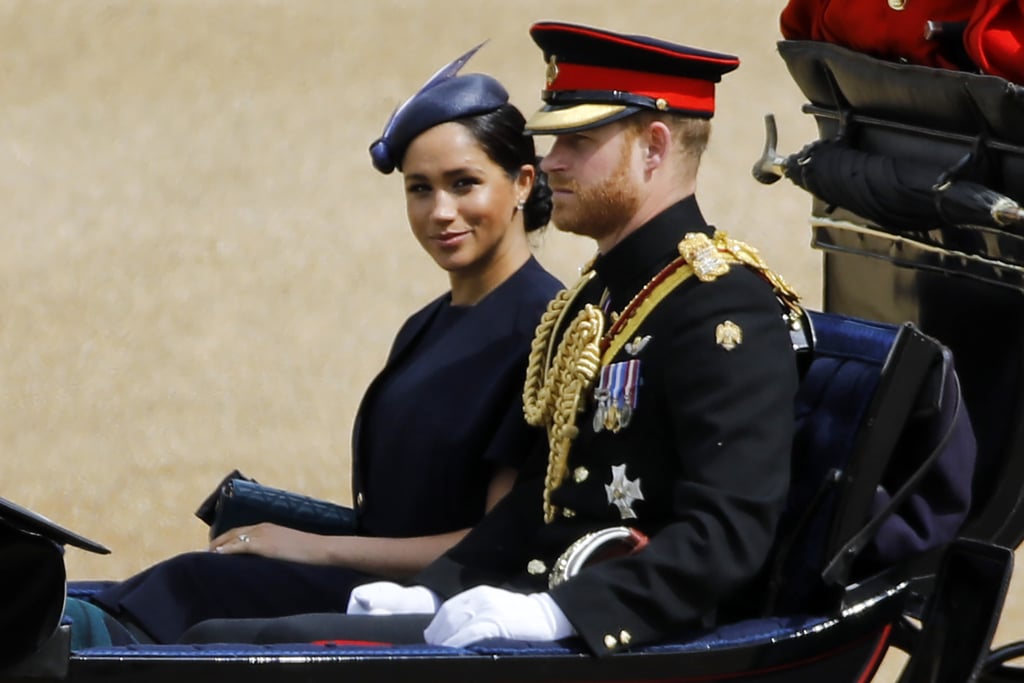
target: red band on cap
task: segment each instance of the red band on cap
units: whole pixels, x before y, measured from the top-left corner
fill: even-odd
[[[714,113],[714,83],[706,80],[622,69],[557,62],[557,78],[546,87],[551,92],[584,90],[599,91],[620,91],[665,100],[669,108],[703,112]]]

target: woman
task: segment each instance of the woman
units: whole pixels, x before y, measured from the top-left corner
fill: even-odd
[[[528,428],[522,416],[521,392],[530,340],[547,303],[562,285],[531,256],[527,233],[544,227],[550,214],[550,191],[537,169],[532,138],[523,135],[524,118],[495,79],[481,74],[455,75],[472,51],[441,72],[397,110],[370,151],[375,168],[386,174],[399,167],[404,177],[407,214],[414,236],[449,277],[451,290],[412,316],[399,331],[383,371],[372,383],[362,401],[353,435],[353,490],[360,534],[352,536],[320,536],[269,524],[234,529],[212,540],[209,553],[191,553],[172,558],[92,597],[109,624],[112,615],[138,639],[174,643],[186,628],[206,618],[266,617],[317,611],[344,611],[351,586],[376,577],[402,578],[412,575],[453,545],[511,488],[519,462],[544,433]]]

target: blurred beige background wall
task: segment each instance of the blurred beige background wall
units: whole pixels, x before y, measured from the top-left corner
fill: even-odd
[[[816,306],[820,303],[819,255],[809,249],[809,197],[785,181],[767,188],[751,180],[750,167],[762,148],[764,113],[777,114],[784,153],[814,138],[813,122],[799,111],[803,100],[775,52],[781,0],[515,0],[376,0],[370,3],[323,0],[0,0],[0,193],[3,207],[0,257],[0,494],[112,547],[106,558],[69,549],[67,561],[71,578],[122,578],[168,555],[205,546],[205,528],[191,512],[232,467],[272,484],[348,503],[349,433],[360,396],[380,366],[395,331],[406,316],[446,289],[446,279],[408,235],[400,179],[373,171],[366,151],[394,107],[442,64],[485,38],[489,41],[467,68],[497,75],[527,113],[538,105],[545,65],[526,31],[533,21],[556,18],[655,36],[739,55],[743,65],[719,87],[719,111],[699,193],[708,220],[754,245]],[[592,252],[591,243],[550,230],[537,245],[538,258],[567,282]]]

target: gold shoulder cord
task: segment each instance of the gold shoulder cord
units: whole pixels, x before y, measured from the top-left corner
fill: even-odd
[[[552,357],[551,350],[554,332],[566,315],[571,303],[595,274],[590,270],[571,290],[563,290],[551,301],[538,326],[532,343],[523,395],[525,418],[532,426],[545,426],[548,434],[549,454],[544,496],[544,514],[546,523],[554,519],[556,511],[550,502],[550,494],[561,483],[566,473],[571,442],[578,432],[575,422],[580,409],[580,400],[595,378],[600,364],[600,340],[603,333],[604,316],[597,307],[587,303],[569,325]]]
[[[636,295],[610,330],[604,335],[604,315],[598,307],[587,303],[569,325],[555,351],[554,333],[561,325],[572,303],[595,273],[589,269],[572,289],[562,290],[549,304],[537,328],[532,342],[523,396],[525,418],[529,425],[547,427],[549,454],[544,494],[544,519],[548,524],[556,517],[557,509],[550,502],[551,493],[560,486],[566,475],[571,443],[578,433],[576,418],[582,408],[579,401],[589,390],[601,367],[608,364],[648,315],[673,289],[694,274],[705,283],[727,273],[733,263],[745,264],[757,272],[772,285],[780,299],[792,310],[799,310],[799,297],[779,275],[771,271],[755,249],[719,231],[711,238],[702,233],[689,233],[677,246],[684,263],[677,259],[656,276]]]

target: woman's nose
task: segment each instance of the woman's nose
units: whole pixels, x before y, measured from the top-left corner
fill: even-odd
[[[449,221],[455,218],[457,211],[455,198],[446,192],[438,192],[434,198],[433,209],[431,213],[432,217],[436,220],[443,221]]]

